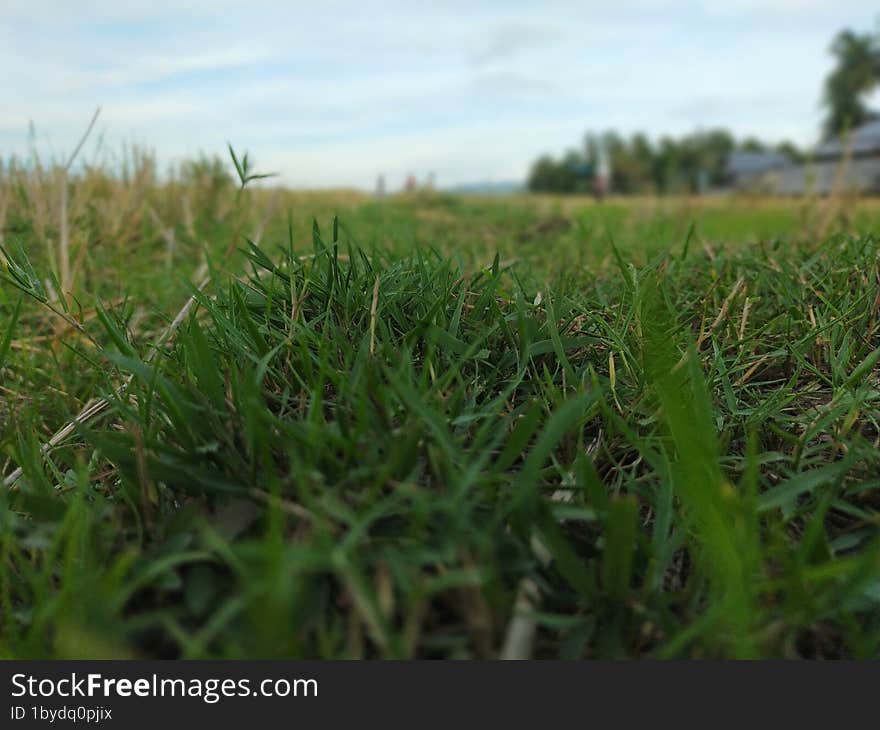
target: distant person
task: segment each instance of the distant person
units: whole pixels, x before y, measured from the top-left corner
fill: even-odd
[[[384,175],[380,173],[377,178],[376,185],[375,193],[376,197],[381,198],[385,197],[386,193],[386,184]]]
[[[610,177],[610,164],[607,154],[600,153],[593,178],[592,182],[592,186],[594,198],[598,201],[602,200],[608,192]]]
[[[603,175],[598,173],[593,177],[592,184],[592,190],[594,198],[598,201],[601,201],[606,195],[608,186],[606,177]]]
[[[410,173],[406,179],[404,188],[406,192],[412,192],[416,190],[417,184],[416,178],[414,174]]]

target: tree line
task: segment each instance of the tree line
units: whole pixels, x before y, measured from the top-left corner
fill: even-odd
[[[679,138],[665,137],[654,143],[645,134],[637,133],[627,138],[613,131],[586,135],[582,147],[570,150],[558,159],[546,154],[533,164],[528,181],[529,190],[565,193],[585,193],[591,191],[592,179],[602,164],[602,156],[606,156],[611,178],[606,182],[611,190],[620,194],[694,192],[725,184],[728,175],[727,160],[733,151],[760,152],[776,152],[794,161],[803,160],[803,153],[789,141],[772,147],[754,138],[738,140],[727,130],[718,129],[690,134]]]
[[[600,134],[588,133],[580,147],[570,149],[560,157],[545,154],[533,163],[528,178],[528,189],[538,192],[583,193],[592,191],[597,172],[608,166],[611,178],[604,182],[610,190],[618,194],[695,192],[724,185],[728,179],[727,163],[732,152],[775,152],[794,162],[802,161],[806,154],[791,142],[770,145],[753,138],[738,140],[725,128],[696,132],[677,138],[668,136],[652,142],[645,134],[637,133],[627,138],[612,130]],[[880,32],[858,33],[846,29],[836,35],[829,49],[836,63],[823,84],[823,103],[826,113],[822,126],[824,138],[841,134],[876,117],[877,113],[868,107],[866,98],[880,83]]]

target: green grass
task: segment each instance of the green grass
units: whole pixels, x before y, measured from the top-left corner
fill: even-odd
[[[240,192],[221,221],[214,207],[230,190],[199,202],[191,236],[182,222],[171,267],[161,237],[145,218],[128,249],[89,252],[76,295],[52,296],[52,264],[21,203],[7,232],[5,282],[0,289],[0,465],[23,474],[0,498],[0,654],[9,657],[565,657],[877,657],[880,644],[880,450],[878,370],[880,279],[875,207],[835,219],[820,239],[806,235],[821,214],[793,203],[645,209],[623,202],[571,208],[567,201],[479,201],[439,196],[382,201],[305,199],[293,207],[290,226],[279,203],[258,245],[247,243],[261,195]],[[44,456],[40,447],[92,398],[106,398],[108,407]],[[167,225],[173,219],[176,196],[159,186],[150,192]],[[213,280],[198,292],[190,276],[205,253]],[[170,337],[161,335],[190,294],[197,302]],[[99,232],[107,216],[79,221]]]

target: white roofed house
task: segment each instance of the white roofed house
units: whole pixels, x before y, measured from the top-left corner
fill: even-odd
[[[819,145],[814,152],[811,161],[803,165],[791,165],[779,170],[775,184],[775,191],[781,194],[798,195],[810,193],[825,195],[835,192],[854,192],[866,194],[880,194],[880,118],[876,118],[853,130],[847,135],[832,138]]]
[[[791,165],[791,160],[784,154],[773,151],[741,151],[732,151],[727,159],[726,168],[728,183],[733,188],[741,190],[765,191],[769,192],[774,189],[775,173]]]

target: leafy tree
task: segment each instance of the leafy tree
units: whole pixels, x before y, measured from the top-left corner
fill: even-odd
[[[628,143],[616,134],[609,132],[603,135],[604,148],[609,157],[611,170],[611,189],[616,192],[625,194],[651,192],[655,187],[652,174],[652,160],[653,152],[649,141],[643,134],[634,134]]]
[[[547,192],[570,193],[575,191],[575,184],[574,173],[564,159],[558,161],[549,155],[545,155],[538,159],[532,166],[528,180],[528,188],[534,192]]]
[[[805,161],[807,157],[807,155],[795,145],[789,141],[784,141],[775,146],[776,152],[785,156],[792,162],[801,163]]]
[[[858,34],[845,29],[835,37],[830,49],[836,60],[836,66],[826,79],[824,90],[824,103],[828,110],[824,125],[825,136],[837,135],[850,128],[859,126],[875,115],[866,105],[864,97],[880,83],[880,34]]]

